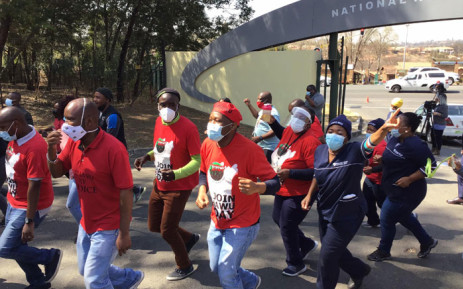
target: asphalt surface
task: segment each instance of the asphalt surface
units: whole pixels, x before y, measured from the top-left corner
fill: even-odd
[[[446,204],[445,200],[457,197],[456,176],[448,166],[442,166],[434,177],[428,180],[428,195],[416,211],[423,226],[439,243],[427,258],[421,259],[415,257],[420,248],[417,240],[401,226],[397,224],[397,232],[391,254],[393,259],[377,263],[366,261],[366,256],[376,249],[380,237],[380,230],[361,227],[349,247],[353,254],[368,263],[372,268],[370,275],[365,278],[363,288],[385,289],[390,288],[410,289],[463,288],[463,258],[463,225],[462,218],[463,206]],[[190,257],[198,269],[191,277],[180,281],[168,281],[164,278],[175,268],[174,256],[166,242],[157,234],[149,232],[147,228],[147,212],[148,200],[154,174],[153,166],[147,166],[140,172],[133,170],[134,182],[146,186],[149,190],[134,207],[131,227],[132,249],[125,255],[116,259],[115,264],[122,267],[128,267],[145,271],[145,279],[138,288],[220,288],[218,277],[210,272],[206,238],[207,232],[210,222],[210,207],[200,211],[195,205],[197,189],[193,191],[182,218],[181,226],[189,231],[202,234],[199,243],[191,250]],[[261,228],[258,236],[248,251],[241,265],[262,277],[262,288],[316,288],[316,272],[319,249],[312,253],[306,263],[309,270],[297,277],[284,277],[280,271],[286,266],[284,248],[278,228],[272,221],[273,196],[262,196],[262,205]],[[78,274],[76,253],[74,241],[77,231],[77,226],[65,206],[68,191],[66,178],[54,179],[55,197],[53,208],[47,218],[36,231],[36,239],[29,245],[41,248],[59,248],[63,250],[64,255],[59,273],[52,283],[52,288],[84,288],[83,277]],[[27,286],[24,274],[13,260],[0,259],[0,288],[18,289]],[[301,227],[306,234],[319,240],[317,217],[315,209],[308,214]],[[453,153],[459,154],[461,146],[453,144],[444,146],[438,161]],[[357,97],[353,92],[346,106],[360,105],[365,90],[357,90]],[[350,277],[342,271],[336,288],[345,288]],[[392,95],[376,99],[381,110],[367,113],[383,114],[384,105]],[[133,151],[132,158],[143,154],[143,150]],[[366,112],[367,104],[362,104],[360,111]],[[421,101],[421,96],[415,96],[413,102]],[[377,92],[384,95],[384,91]]]

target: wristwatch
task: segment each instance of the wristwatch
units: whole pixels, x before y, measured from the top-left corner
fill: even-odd
[[[25,220],[25,224],[33,223],[35,221],[33,219],[29,218],[26,217]]]

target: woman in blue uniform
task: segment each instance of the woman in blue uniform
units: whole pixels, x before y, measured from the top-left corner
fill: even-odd
[[[317,198],[317,207],[319,215],[319,228],[322,245],[318,264],[317,289],[335,289],[341,268],[352,277],[347,288],[360,288],[364,277],[369,274],[371,268],[359,259],[352,256],[347,247],[359,228],[368,208],[360,186],[365,160],[369,158],[375,146],[381,142],[390,130],[397,127],[397,115],[401,110],[397,110],[386,123],[362,143],[356,142],[348,143],[351,136],[351,122],[342,114],[329,123],[326,134],[326,144],[318,147],[315,153],[314,168],[314,177],[308,194],[301,204],[303,209],[310,210],[312,202]]]
[[[415,136],[415,132],[421,121],[417,115],[408,111],[399,116],[399,127],[391,132],[392,137],[389,141],[382,157],[383,167],[382,187],[387,196],[383,204],[380,217],[381,229],[381,239],[378,248],[366,258],[372,261],[381,261],[392,258],[390,252],[396,231],[395,223],[399,223],[413,233],[420,243],[420,250],[417,256],[422,259],[427,256],[433,248],[437,245],[438,241],[427,234],[416,217],[412,212],[422,201],[426,195],[427,188],[425,168],[428,162],[431,167],[435,167],[435,160],[426,143],[422,141],[419,137]]]

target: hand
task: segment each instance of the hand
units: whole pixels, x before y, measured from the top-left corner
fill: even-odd
[[[261,141],[261,137],[259,136],[255,136],[251,138],[252,141],[256,143],[260,142]]]
[[[376,164],[380,165],[382,162],[382,155],[376,155],[374,156],[373,157],[373,162]]]
[[[363,168],[363,172],[367,175],[370,175],[372,172],[372,168],[371,166],[367,166]]]
[[[250,104],[250,100],[247,98],[246,97],[243,101],[248,107]]]
[[[208,198],[207,193],[203,192],[200,191],[196,200],[196,205],[197,205],[199,209],[203,209],[207,207],[209,203],[209,199]]]
[[[56,130],[58,131],[53,131],[47,134],[46,141],[49,147],[52,146],[60,144],[62,135],[61,134],[61,130]]]
[[[455,170],[458,171],[461,169],[462,165],[460,161],[458,160],[456,160],[454,161],[455,165]]]
[[[175,179],[175,175],[173,171],[174,170],[167,169],[163,169],[161,170],[162,178],[163,180],[168,181],[174,181]]]
[[[283,169],[281,170],[277,173],[277,174],[279,178],[281,183],[282,183],[289,177],[290,171],[289,169]]]
[[[395,186],[396,185],[402,188],[408,188],[411,183],[411,181],[409,177],[403,177],[401,178],[395,182]]]
[[[399,127],[400,123],[400,118],[399,120],[398,115],[400,111],[400,109],[397,109],[394,113],[386,122],[383,126],[383,127],[389,131],[390,131]]]
[[[255,193],[258,193],[259,187],[256,182],[253,182],[252,180],[244,178],[238,177],[239,181],[239,188],[242,193],[247,195],[251,195]]]
[[[135,159],[134,164],[135,168],[139,171],[140,171],[144,163],[145,163],[149,160],[151,159],[149,155],[146,155]]]
[[[308,195],[301,201],[301,206],[303,210],[310,211],[311,207],[309,204],[310,203],[310,199]]]
[[[116,241],[116,246],[118,250],[119,254],[119,256],[121,256],[127,252],[127,250],[131,248],[131,239],[129,233],[124,234],[120,233],[119,234]]]
[[[24,224],[23,228],[22,233],[21,239],[23,243],[27,243],[28,242],[33,241],[34,237],[34,223],[30,223],[28,224]]]
[[[462,156],[463,154],[463,148],[460,153]]]

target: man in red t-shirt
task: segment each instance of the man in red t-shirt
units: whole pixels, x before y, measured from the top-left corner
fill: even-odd
[[[196,203],[201,210],[209,204],[207,190],[209,190],[212,201],[211,223],[208,234],[208,244],[211,270],[219,275],[220,283],[224,289],[232,289],[239,288],[254,289],[260,286],[261,280],[259,276],[240,267],[241,261],[246,251],[256,237],[259,230],[260,208],[260,194],[268,193],[273,195],[280,187],[278,178],[268,162],[261,148],[253,142],[236,132],[242,118],[240,112],[233,104],[224,102],[217,102],[214,106],[210,116],[207,131],[208,138],[202,143],[201,152],[200,187]]]
[[[382,155],[386,148],[387,144],[385,140],[382,140],[374,149],[371,157],[368,161],[368,165],[363,168],[366,177],[363,184],[363,191],[368,207],[366,214],[367,218],[367,222],[363,224],[364,227],[373,228],[380,226],[380,219],[378,215],[376,206],[381,207],[386,197],[385,193],[381,189],[382,170],[381,159]],[[385,122],[383,119],[379,118],[369,122],[366,131],[366,139],[373,133],[377,131]]]
[[[9,107],[0,110],[0,137],[9,142],[6,154],[6,173],[8,185],[8,199],[9,203],[6,218],[6,226],[0,238],[0,257],[15,260],[26,274],[26,279],[30,284],[29,288],[50,288],[53,279],[58,271],[63,252],[58,249],[38,249],[28,245],[34,238],[34,230],[43,220],[51,208],[54,198],[50,173],[48,170],[45,156],[46,152],[46,144],[42,137],[33,127],[28,125],[22,111],[14,107]],[[45,275],[39,267],[39,264],[45,265]]]
[[[131,242],[129,230],[131,218],[133,196],[132,189],[133,183],[128,154],[123,144],[111,135],[98,128],[98,118],[99,114],[96,104],[84,98],[71,101],[66,107],[64,113],[67,122],[62,127],[62,131],[71,138],[57,158],[56,147],[61,141],[61,131],[52,132],[47,136],[48,148],[48,165],[53,178],[61,177],[72,168],[78,192],[82,213],[76,245],[77,249],[79,272],[83,276],[87,288],[107,288],[115,286],[123,288],[136,288],[144,278],[144,273],[127,268],[123,269],[111,264],[118,250],[121,256],[131,247]]]
[[[175,257],[177,268],[165,278],[170,281],[181,280],[192,274],[195,270],[189,258],[188,254],[192,247],[198,242],[200,235],[191,233],[180,227],[179,225],[184,209],[192,190],[198,183],[198,172],[200,164],[200,141],[198,129],[191,121],[178,113],[180,98],[179,92],[173,89],[166,88],[157,93],[157,99],[159,114],[155,124],[153,145],[154,149],[144,156],[139,158],[135,161],[135,166],[139,171],[145,162],[152,160],[155,164],[156,174],[149,203],[148,226],[150,231],[161,233],[162,237],[171,247]]]

